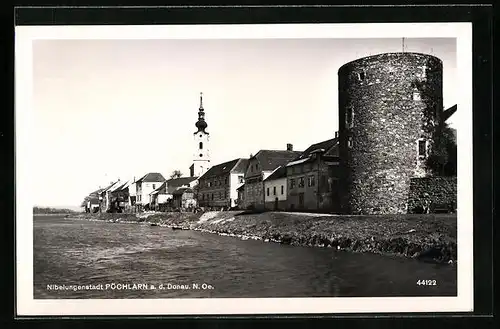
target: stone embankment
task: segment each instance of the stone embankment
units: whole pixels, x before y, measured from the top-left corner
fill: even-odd
[[[245,239],[252,239],[291,245],[324,247],[353,252],[367,252],[390,255],[396,255],[443,263],[455,263],[457,258],[456,227],[456,214],[416,215],[384,215],[354,216],[277,212],[268,212],[256,214],[231,211],[223,212],[185,213],[100,214],[95,215],[85,214],[74,216],[80,219],[103,220],[114,222],[128,222],[162,226],[213,233]]]

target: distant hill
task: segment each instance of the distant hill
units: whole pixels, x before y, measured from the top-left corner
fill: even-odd
[[[67,214],[76,213],[77,211],[71,209],[63,208],[43,207],[39,207],[35,206],[34,208],[33,206],[33,213],[36,214],[63,214],[61,213]]]

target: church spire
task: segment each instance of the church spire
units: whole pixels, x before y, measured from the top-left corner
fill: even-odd
[[[198,113],[198,120],[195,125],[198,129],[196,133],[199,132],[204,132],[208,134],[205,130],[207,128],[207,124],[205,121],[205,113],[203,107],[203,94],[204,93],[200,92],[200,105]]]

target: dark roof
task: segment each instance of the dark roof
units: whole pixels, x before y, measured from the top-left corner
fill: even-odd
[[[267,181],[281,178],[286,177],[286,171],[287,173],[286,167],[287,166],[283,165],[279,167],[278,167],[274,172],[265,179],[265,181]]]
[[[93,197],[88,200],[90,203],[91,204],[99,204],[99,199],[95,197]]]
[[[240,160],[232,170],[232,172],[243,173],[245,173],[246,170],[248,165],[248,159],[245,159],[241,158]]]
[[[159,173],[149,173],[145,175],[135,182],[164,182],[165,180],[165,178]]]
[[[104,189],[103,188],[99,188],[99,189],[95,191],[90,193],[89,196],[96,196],[100,194]]]
[[[302,154],[293,160],[297,160],[304,159],[309,157],[313,151],[323,149],[325,153],[323,154],[326,155],[337,156],[338,154],[338,138],[334,138],[325,141],[313,144],[306,149]]]
[[[194,191],[190,188],[186,187],[183,187],[179,188],[172,193],[174,195],[182,195],[184,193],[191,193]]]
[[[274,150],[261,150],[251,158],[256,158],[259,162],[261,171],[272,171],[278,167],[287,163],[291,161],[302,153],[301,151],[296,151]]]
[[[443,112],[443,122],[447,121],[449,118],[450,117],[455,113],[457,109],[457,105],[455,103],[455,105],[447,109]]]
[[[232,171],[239,171],[243,174],[246,169],[248,163],[248,159],[237,158],[233,160],[222,163],[211,167],[206,173],[202,175],[201,179],[206,179],[223,175],[228,173]]]
[[[115,191],[122,191],[129,186],[129,182],[124,182],[122,185],[115,189]]]
[[[165,193],[166,191],[166,182],[163,182],[161,185],[154,190],[152,191],[154,192],[158,191],[160,193]]]
[[[169,193],[173,193],[176,189],[182,186],[190,184],[192,182],[198,178],[199,177],[179,177],[181,178],[176,178],[167,180],[166,183],[167,192]]]

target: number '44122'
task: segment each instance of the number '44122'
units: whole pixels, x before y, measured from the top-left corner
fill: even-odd
[[[437,285],[437,281],[435,280],[418,280],[417,283],[417,285],[429,286],[433,286]]]

